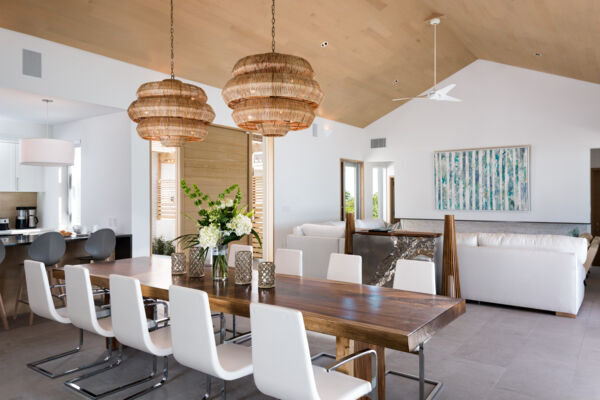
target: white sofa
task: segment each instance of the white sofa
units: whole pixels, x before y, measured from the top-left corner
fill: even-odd
[[[495,233],[458,233],[457,238],[457,246],[459,265],[461,291],[463,298],[473,300],[552,311],[565,314],[576,315],[583,301],[585,272],[584,265],[587,254],[587,239],[554,235],[538,235]]]
[[[331,221],[320,223],[310,224],[308,223],[294,227],[292,233],[287,236],[287,248],[294,249],[298,249],[303,251],[303,276],[311,278],[326,279],[329,257],[331,253],[344,253],[345,241],[345,221]],[[356,229],[368,229],[385,228],[386,224],[383,220],[377,219],[369,219],[363,220],[357,219],[355,222]]]

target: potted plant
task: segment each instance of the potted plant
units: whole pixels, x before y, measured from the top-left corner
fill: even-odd
[[[227,188],[217,196],[216,200],[211,199],[209,195],[200,191],[195,183],[190,187],[183,179],[180,185],[184,193],[191,199],[198,208],[197,219],[185,216],[195,221],[199,229],[198,234],[186,234],[175,239],[185,248],[197,246],[202,248],[201,255],[204,259],[212,248],[212,258],[213,280],[227,280],[228,268],[227,257],[228,243],[240,240],[245,236],[251,234],[255,236],[262,247],[262,243],[259,235],[252,227],[253,210],[248,211],[246,206],[240,207],[242,199],[240,186],[235,184]],[[232,199],[230,196],[235,192]]]

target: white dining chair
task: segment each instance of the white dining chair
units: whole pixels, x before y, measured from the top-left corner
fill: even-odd
[[[99,315],[94,302],[94,294],[91,283],[88,269],[84,267],[67,265],[65,269],[66,293],[68,301],[67,304],[67,311],[73,325],[79,328],[95,334],[109,339],[108,350],[108,354],[98,365],[104,364],[110,360],[112,356],[114,333],[112,327],[112,321],[109,308],[103,309],[104,313]],[[98,394],[88,389],[81,386],[80,382],[86,379],[109,370],[121,364],[122,360],[122,345],[119,344],[118,354],[115,360],[101,368],[83,375],[76,377],[65,382],[66,386],[87,398],[96,399],[106,396],[127,388],[123,387],[108,390]]]
[[[302,255],[302,251],[295,249],[287,249],[281,248],[276,250],[275,257],[275,272],[281,274],[285,274],[299,276],[303,276]]]
[[[357,255],[352,255],[336,253],[331,253],[327,273],[327,279],[337,281],[351,283],[362,284],[362,257]],[[321,352],[312,357],[313,361],[321,357],[324,357],[332,359],[336,359],[336,355],[326,352]]]
[[[234,244],[229,245],[228,264],[229,267],[235,267],[235,256],[238,251],[250,251],[251,255],[253,252],[253,247],[250,245]],[[232,317],[232,329],[231,332],[234,338],[237,334],[236,317],[235,313]],[[245,334],[249,332],[243,333]]]
[[[31,311],[37,315],[63,324],[70,324],[71,320],[68,315],[67,307],[56,309],[50,287],[46,268],[44,263],[31,260],[25,260],[24,265],[26,286],[28,295],[28,300]],[[50,378],[56,378],[98,365],[100,363],[94,363],[87,365],[69,369],[61,372],[52,372],[42,367],[43,364],[72,355],[80,351],[83,345],[83,331],[80,327],[79,332],[79,344],[74,349],[27,364],[27,367]]]
[[[394,289],[402,290],[434,295],[436,294],[435,270],[435,265],[433,262],[417,260],[398,259],[396,265],[393,286]],[[433,400],[441,390],[443,385],[442,382],[429,379],[424,379],[424,383],[433,384],[433,388],[425,400]],[[393,375],[402,377],[417,381],[419,381],[419,377],[415,375],[407,373],[391,370],[387,370],[385,375]]]
[[[302,314],[296,310],[259,303],[251,303],[250,312],[253,335],[252,356],[254,367],[254,380],[257,387],[263,394],[285,400],[320,400],[330,399],[343,400],[357,399],[366,395],[376,400],[377,386],[377,353],[372,349],[366,349],[339,360],[332,366],[325,368],[311,364],[309,348]],[[372,378],[370,382],[335,371],[341,366],[356,359],[367,355],[371,356]]]
[[[149,354],[153,356],[153,369],[150,375],[126,386],[129,387],[152,380],[156,376],[159,356],[163,359],[163,373],[159,382],[127,398],[138,397],[164,385],[168,377],[168,356],[172,354],[170,327],[168,326],[150,331],[147,323],[140,283],[137,279],[118,275],[110,274],[109,279],[111,298],[111,308],[112,326],[116,339],[124,345]]]
[[[435,265],[433,262],[417,260],[398,259],[396,263],[393,285],[394,289],[417,292],[436,295],[435,269]]]
[[[327,273],[327,280],[332,280],[353,283],[362,284],[362,257],[358,255],[341,254],[337,253],[331,253]]]
[[[204,398],[210,398],[211,386],[211,376],[223,380],[222,399],[226,399],[226,382],[238,379],[253,374],[251,347],[243,346],[230,341],[216,345],[208,297],[207,292],[173,285],[169,289],[169,299],[171,307],[171,337],[174,357],[180,364],[203,373],[207,375],[207,389]],[[241,336],[234,340],[243,340]]]

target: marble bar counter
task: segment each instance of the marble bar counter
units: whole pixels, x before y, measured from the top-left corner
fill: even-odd
[[[434,261],[436,268],[436,288],[439,294],[441,289],[442,255],[442,234],[430,232],[396,231],[356,231],[353,235],[353,254],[362,256],[363,268],[363,283],[377,286],[392,287],[394,278],[396,261],[400,259],[411,259],[429,261]]]

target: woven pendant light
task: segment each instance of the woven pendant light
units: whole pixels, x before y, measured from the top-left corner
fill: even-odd
[[[137,132],[142,139],[160,141],[165,147],[180,147],[189,141],[203,141],[207,134],[207,126],[215,119],[215,114],[211,106],[207,104],[207,97],[204,91],[200,87],[182,82],[174,78],[174,44],[173,7],[173,0],[171,0],[171,77],[162,81],[143,83],[137,91],[137,99],[128,107],[128,115],[137,124]]]
[[[275,2],[272,0],[272,52],[248,56],[241,59],[235,64],[232,73],[232,77],[223,88],[222,95],[227,105],[233,110],[232,117],[237,126],[245,130],[258,132],[267,137],[278,137],[283,136],[289,131],[307,129],[312,123],[315,116],[314,111],[323,100],[323,93],[319,85],[314,79],[314,72],[309,62],[300,57],[275,52]]]

